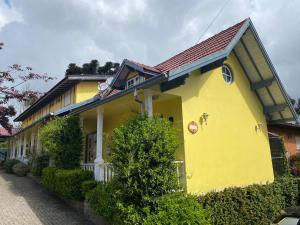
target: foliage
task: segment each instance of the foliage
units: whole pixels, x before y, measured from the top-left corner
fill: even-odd
[[[26,82],[37,80],[41,80],[46,82],[53,79],[53,77],[51,77],[46,74],[40,74],[34,73],[31,67],[23,67],[19,64],[15,64],[6,68],[8,69],[2,70],[0,68],[0,99],[1,97],[0,104],[0,125],[6,129],[11,133],[12,126],[9,118],[16,115],[16,110],[14,106],[8,104],[11,100],[15,100],[19,102],[25,102],[31,99],[36,98],[42,94],[41,92],[30,90],[26,90],[22,89],[20,85]],[[3,43],[0,43],[0,51],[3,47]]]
[[[75,200],[83,200],[84,198],[83,194],[82,193],[82,183],[85,181],[93,179],[93,175],[91,171],[86,171],[79,169],[59,169],[52,167],[48,167],[43,170],[42,178],[42,182],[49,190],[58,194],[68,199]]]
[[[93,190],[89,191],[86,195],[86,200],[91,208],[99,215],[103,216],[107,221],[111,222],[115,222],[120,219],[118,218],[120,217],[119,213],[120,213],[117,208],[117,204],[120,200],[120,195],[121,195],[119,187],[113,182],[108,182],[106,183],[100,182]]]
[[[299,155],[294,155],[289,158],[290,169],[292,174],[292,175],[296,176],[300,176],[300,155],[298,154]]]
[[[20,162],[16,164],[12,167],[13,173],[17,175],[18,176],[26,176],[29,171],[29,169],[28,165],[25,164],[21,162]]]
[[[174,224],[181,225],[189,225],[196,224],[207,225],[211,224],[210,221],[210,215],[207,210],[203,209],[203,207],[197,201],[196,197],[190,195],[186,195],[182,193],[178,193],[174,194],[171,194],[163,196],[157,199],[154,212],[150,212],[146,218],[143,224],[146,225],[165,225],[169,224],[170,225]]]
[[[196,198],[182,193],[170,194],[154,199],[152,205],[141,207],[131,204],[124,204],[122,198],[123,192],[115,181],[107,183],[99,183],[95,189],[87,193],[86,199],[90,207],[95,210],[96,213],[104,217],[108,221],[114,224],[124,224],[128,225],[135,224],[146,224],[150,225],[159,224],[183,224],[181,225],[196,224],[206,225],[210,224],[209,215],[197,201]]]
[[[115,74],[119,67],[119,63],[107,62],[102,66],[100,66],[98,60],[91,60],[91,62],[89,63],[85,63],[81,66],[83,67],[78,66],[74,63],[70,63],[67,70],[66,71],[66,75],[79,74],[91,74],[110,75]]]
[[[5,161],[4,166],[6,172],[9,173],[13,173],[13,170],[12,169],[14,165],[20,162],[19,160],[13,159],[9,159]]]
[[[67,116],[63,117],[57,117],[47,123],[42,129],[41,133],[41,137],[42,143],[45,148],[49,154],[50,158],[54,159],[55,166],[61,168],[75,168],[79,167],[80,163],[80,157],[81,155],[83,142],[82,141],[82,132],[79,123],[78,117],[72,116]]]
[[[262,185],[253,185],[243,188],[230,188],[223,190],[225,191],[208,193],[207,195],[199,197],[199,202],[207,209],[211,211],[212,224],[237,225],[245,224],[250,225],[268,225],[275,217],[279,215],[281,210],[287,207],[295,206],[297,202],[298,191],[297,182],[293,179],[289,177],[282,177],[272,184]]]
[[[31,162],[31,171],[33,175],[37,176],[41,176],[42,174],[42,170],[47,167],[49,166],[49,156],[46,154],[41,154],[43,155],[39,155],[33,158]]]
[[[175,151],[178,146],[177,132],[173,127],[169,121],[158,117],[150,118],[138,116],[138,117],[131,119],[127,122],[114,130],[112,138],[112,162],[114,166],[115,178],[124,191],[124,204],[132,204],[142,207],[150,203],[153,199],[176,189],[175,165],[171,162],[175,160]]]
[[[86,196],[86,194],[95,188],[96,188],[96,187],[99,182],[98,182],[95,180],[87,180],[83,182],[82,183],[81,188],[82,192],[82,196]]]
[[[52,192],[56,192],[56,172],[58,169],[54,167],[47,167],[42,170],[42,183],[48,190]]]

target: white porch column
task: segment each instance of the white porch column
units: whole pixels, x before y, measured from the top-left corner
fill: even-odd
[[[34,129],[32,129],[31,136],[31,141],[30,146],[31,144],[30,148],[31,154],[33,154],[34,144]]]
[[[145,103],[145,111],[147,116],[149,117],[153,117],[153,105],[152,98],[153,94],[152,91],[147,89],[147,90],[144,91]]]
[[[22,156],[21,155],[22,142],[21,138],[21,134],[20,133],[18,140],[18,154],[17,158],[20,160]]]
[[[26,135],[24,132],[23,143],[23,153],[22,158],[23,162],[27,163],[27,159],[26,152],[27,149],[26,148],[27,142]]]
[[[40,147],[41,149],[41,145],[40,134],[40,130],[38,127],[37,134],[37,141],[36,150],[36,154],[39,155],[41,151]]]
[[[95,180],[102,181],[104,180],[104,171],[102,166],[103,166],[104,161],[102,157],[102,151],[103,145],[102,147],[103,141],[103,117],[104,111],[103,113],[103,108],[98,108],[97,111],[97,134],[96,153],[96,158],[94,162],[95,163],[94,172]]]

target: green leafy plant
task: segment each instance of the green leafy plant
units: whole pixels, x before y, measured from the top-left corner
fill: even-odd
[[[115,178],[120,184],[125,191],[124,196],[124,203],[132,204],[143,207],[151,202],[155,198],[170,192],[172,190],[177,189],[175,167],[172,162],[175,160],[175,152],[178,146],[178,139],[177,132],[170,122],[159,117],[149,118],[139,116],[130,120],[114,130],[112,137],[112,162],[114,166]]]
[[[49,166],[49,155],[45,154],[44,154],[36,156],[32,159],[30,165],[31,163],[31,173],[36,176],[41,176],[42,174],[42,170],[47,167]]]
[[[58,169],[54,167],[49,167],[44,169],[43,168],[42,178],[42,182],[45,187],[49,190],[58,194],[63,197],[68,198],[66,199],[76,200],[80,201],[84,199],[84,196],[82,190],[82,182],[93,179],[93,175],[91,171],[86,171],[79,169]]]
[[[291,206],[295,206],[297,203],[298,190],[297,183],[294,179],[287,177],[289,178],[282,178],[271,184],[263,185],[253,185],[243,188],[229,188],[219,192],[213,192],[203,196],[199,197],[200,203],[207,209],[211,211],[212,225],[222,224],[227,225],[239,225],[243,224],[252,225],[266,225],[268,224],[279,215],[281,210]]]
[[[58,169],[54,167],[47,167],[42,170],[42,183],[48,190],[52,192],[56,192],[56,172]]]
[[[13,166],[21,161],[14,159],[9,159],[4,162],[4,166],[5,172],[9,173],[13,173]]]
[[[195,224],[204,225],[210,225],[210,216],[209,212],[202,207],[197,200],[195,196],[188,195],[181,193],[177,193],[175,194],[171,194],[160,197],[156,200],[155,205],[155,209],[153,212],[149,211],[147,216],[143,224],[146,225],[170,225],[174,224],[181,225],[191,225]]]
[[[82,192],[82,196],[86,196],[87,193],[95,188],[96,188],[96,187],[99,182],[98,182],[95,180],[87,180],[83,182],[82,183],[81,188]]]
[[[50,121],[42,128],[41,137],[43,145],[49,154],[54,161],[56,167],[68,169],[71,168],[75,168],[79,167],[80,163],[80,159],[82,148],[82,133],[81,129],[79,125],[79,121],[78,117],[70,116],[63,117],[58,117]]]

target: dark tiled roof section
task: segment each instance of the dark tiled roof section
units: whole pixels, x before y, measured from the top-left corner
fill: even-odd
[[[158,73],[162,72],[154,67],[150,66],[140,63],[130,60],[129,61],[141,67],[146,70],[157,73]]]
[[[246,20],[245,20],[207,39],[200,43],[195,45],[188,49],[159,64],[154,67],[162,72],[167,72],[171,70],[175,69],[185,64],[189,64],[206,56],[210,55],[226,48],[231,41],[235,36]]]

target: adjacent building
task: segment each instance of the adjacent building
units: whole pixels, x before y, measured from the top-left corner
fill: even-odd
[[[132,116],[142,113],[150,117],[158,115],[171,121],[178,130],[178,137],[181,143],[176,154],[176,159],[178,181],[188,193],[203,193],[214,190],[219,190],[232,186],[244,186],[255,183],[261,184],[274,181],[274,177],[268,135],[267,124],[280,123],[284,121],[296,121],[296,114],[273,66],[250,19],[247,19],[231,27],[184,51],[155,66],[150,66],[125,59],[109,85],[103,85],[98,92],[97,85],[100,80],[92,81],[82,81],[86,76],[75,76],[77,80],[66,77],[63,82],[57,85],[33,105],[15,119],[21,121],[24,129],[18,133],[12,143],[11,156],[17,151],[19,156],[26,156],[29,151],[37,155],[42,147],[39,141],[39,128],[46,116],[79,115],[86,143],[82,161],[82,168],[93,170],[97,180],[109,180],[113,175],[113,168],[110,162],[111,151],[109,142],[113,129]]]

